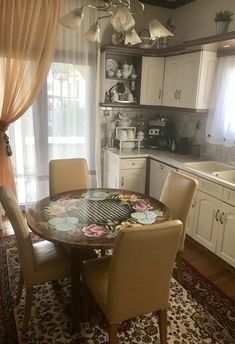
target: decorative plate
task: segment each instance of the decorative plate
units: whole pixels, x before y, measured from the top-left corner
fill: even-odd
[[[106,71],[112,70],[112,71],[116,72],[118,68],[118,63],[113,59],[106,59]]]
[[[157,216],[154,212],[150,211],[146,211],[144,212],[139,212],[131,213],[131,217],[139,223],[142,224],[151,224],[155,222]]]
[[[54,228],[59,231],[65,232],[66,231],[74,230],[76,227],[77,222],[78,224],[78,219],[75,217],[55,217],[57,218],[53,218],[48,221],[48,224]]]
[[[105,200],[108,196],[108,194],[104,192],[100,192],[96,191],[97,192],[88,191],[88,192],[83,194],[82,196],[86,199],[94,201],[100,201]]]

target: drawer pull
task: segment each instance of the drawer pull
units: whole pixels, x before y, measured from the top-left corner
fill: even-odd
[[[218,208],[215,214],[215,218],[218,223],[219,219],[219,210]]]
[[[220,223],[223,224],[224,224],[224,213],[223,211],[220,217]]]
[[[124,177],[122,177],[121,180],[121,186],[124,186]]]

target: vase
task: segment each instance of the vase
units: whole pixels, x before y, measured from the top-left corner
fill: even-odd
[[[229,24],[229,22],[225,21],[216,21],[216,34],[223,34],[227,32],[228,32]]]

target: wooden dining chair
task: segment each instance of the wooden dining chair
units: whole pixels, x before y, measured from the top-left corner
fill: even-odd
[[[183,224],[183,228],[177,252],[176,258],[176,262],[178,277],[181,284],[183,284],[183,267],[182,269],[184,245],[189,214],[195,193],[198,185],[198,181],[190,177],[175,171],[170,171],[167,177],[160,197],[160,201],[166,205],[169,209],[172,215],[172,219],[179,219]]]
[[[80,189],[85,189],[89,187],[88,168],[86,159],[82,158],[72,158],[70,159],[61,159],[51,160],[49,163],[49,192],[51,198],[56,194],[68,191],[72,191]]]
[[[83,278],[88,289],[93,295],[102,310],[106,316],[109,324],[109,343],[113,344],[117,343],[117,333],[118,323],[154,311],[158,311],[161,344],[167,344],[167,312],[170,288],[170,282],[177,249],[181,233],[182,223],[178,220],[134,228],[121,229],[117,237],[114,250],[112,256],[107,256],[83,262]]]
[[[55,245],[51,242],[45,240],[34,243],[31,240],[29,230],[24,217],[13,194],[7,187],[0,187],[0,201],[10,221],[15,233],[21,270],[17,296],[17,303],[19,303],[24,283],[26,287],[26,300],[24,312],[23,328],[23,332],[27,331],[33,299],[33,286],[50,281],[56,280],[70,275],[70,261],[68,252],[63,249],[60,245]]]

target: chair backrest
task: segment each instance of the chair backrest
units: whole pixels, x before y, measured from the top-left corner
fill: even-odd
[[[20,262],[23,275],[25,280],[33,273],[35,265],[35,261],[33,248],[28,227],[25,219],[17,203],[16,199],[14,195],[5,185],[0,188],[0,201],[4,209],[6,214],[10,221],[12,226],[15,233]]]
[[[169,297],[170,282],[178,244],[181,233],[182,223],[178,220],[157,224],[126,229],[121,230],[118,235],[111,261],[109,276],[107,299],[107,316],[110,323],[116,323],[143,314],[153,311],[167,308]]]
[[[71,191],[85,188],[84,189],[89,187],[88,174],[88,168],[86,159],[82,158],[74,158],[72,159],[63,159],[51,160],[49,163],[49,187],[50,197],[53,197],[55,194],[67,191]]]
[[[161,194],[160,201],[166,205],[169,209],[172,215],[172,219],[179,219],[183,223],[183,227],[182,236],[179,245],[178,251],[183,251],[187,224],[188,220],[189,214],[195,193],[198,185],[198,181],[190,177],[175,171],[170,171],[167,177]]]

